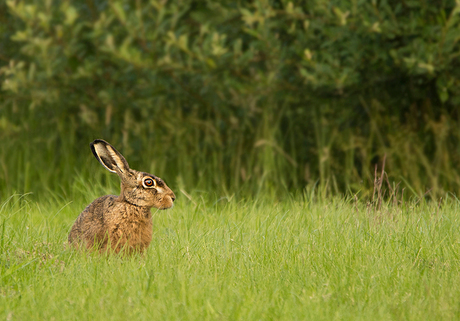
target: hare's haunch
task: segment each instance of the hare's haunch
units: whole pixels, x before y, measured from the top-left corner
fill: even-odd
[[[111,195],[103,196],[95,200],[80,214],[72,227],[68,237],[69,243],[76,246],[83,246],[89,249],[96,249],[101,252],[110,251],[117,253],[121,251],[129,253],[136,252],[143,252],[150,244],[152,237],[152,219],[150,210],[153,206],[158,209],[172,208],[175,196],[171,189],[158,177],[151,174],[130,169],[126,160],[113,146],[100,138],[90,144],[93,154],[106,169],[117,174],[121,180],[121,192],[119,196]]]

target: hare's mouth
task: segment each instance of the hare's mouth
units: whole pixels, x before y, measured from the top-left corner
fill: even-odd
[[[174,205],[174,203],[175,197],[169,195],[165,195],[163,199],[162,206],[158,209],[164,210],[172,208]]]

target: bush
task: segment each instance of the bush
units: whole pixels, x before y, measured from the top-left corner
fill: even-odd
[[[94,138],[105,138],[119,148],[137,168],[146,167],[186,188],[216,188],[225,192],[242,190],[255,191],[262,187],[295,189],[319,181],[324,188],[333,192],[368,192],[373,184],[374,166],[387,156],[386,169],[395,181],[402,181],[418,195],[430,187],[435,195],[449,191],[460,192],[459,72],[458,68],[460,3],[452,1],[421,2],[417,1],[247,1],[88,1],[36,1],[9,0],[2,16],[14,30],[12,36],[3,37],[0,48],[18,48],[7,50],[1,71],[3,95],[1,118],[3,172],[16,168],[20,180],[7,175],[4,184],[25,191],[45,185],[55,189],[69,173],[89,173],[77,166],[91,157],[87,145]],[[32,161],[27,155],[41,155]]]

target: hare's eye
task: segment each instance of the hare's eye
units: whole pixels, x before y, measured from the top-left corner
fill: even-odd
[[[155,184],[154,180],[150,178],[145,178],[147,179],[144,179],[143,183],[144,187],[148,188],[151,187],[155,186]]]

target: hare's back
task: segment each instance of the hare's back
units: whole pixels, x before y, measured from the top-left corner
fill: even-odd
[[[84,209],[75,222],[69,234],[69,242],[72,243],[76,241],[90,241],[92,242],[96,239],[103,238],[107,231],[107,219],[117,206],[119,202],[117,200],[118,196],[112,195],[107,195],[96,199]]]

